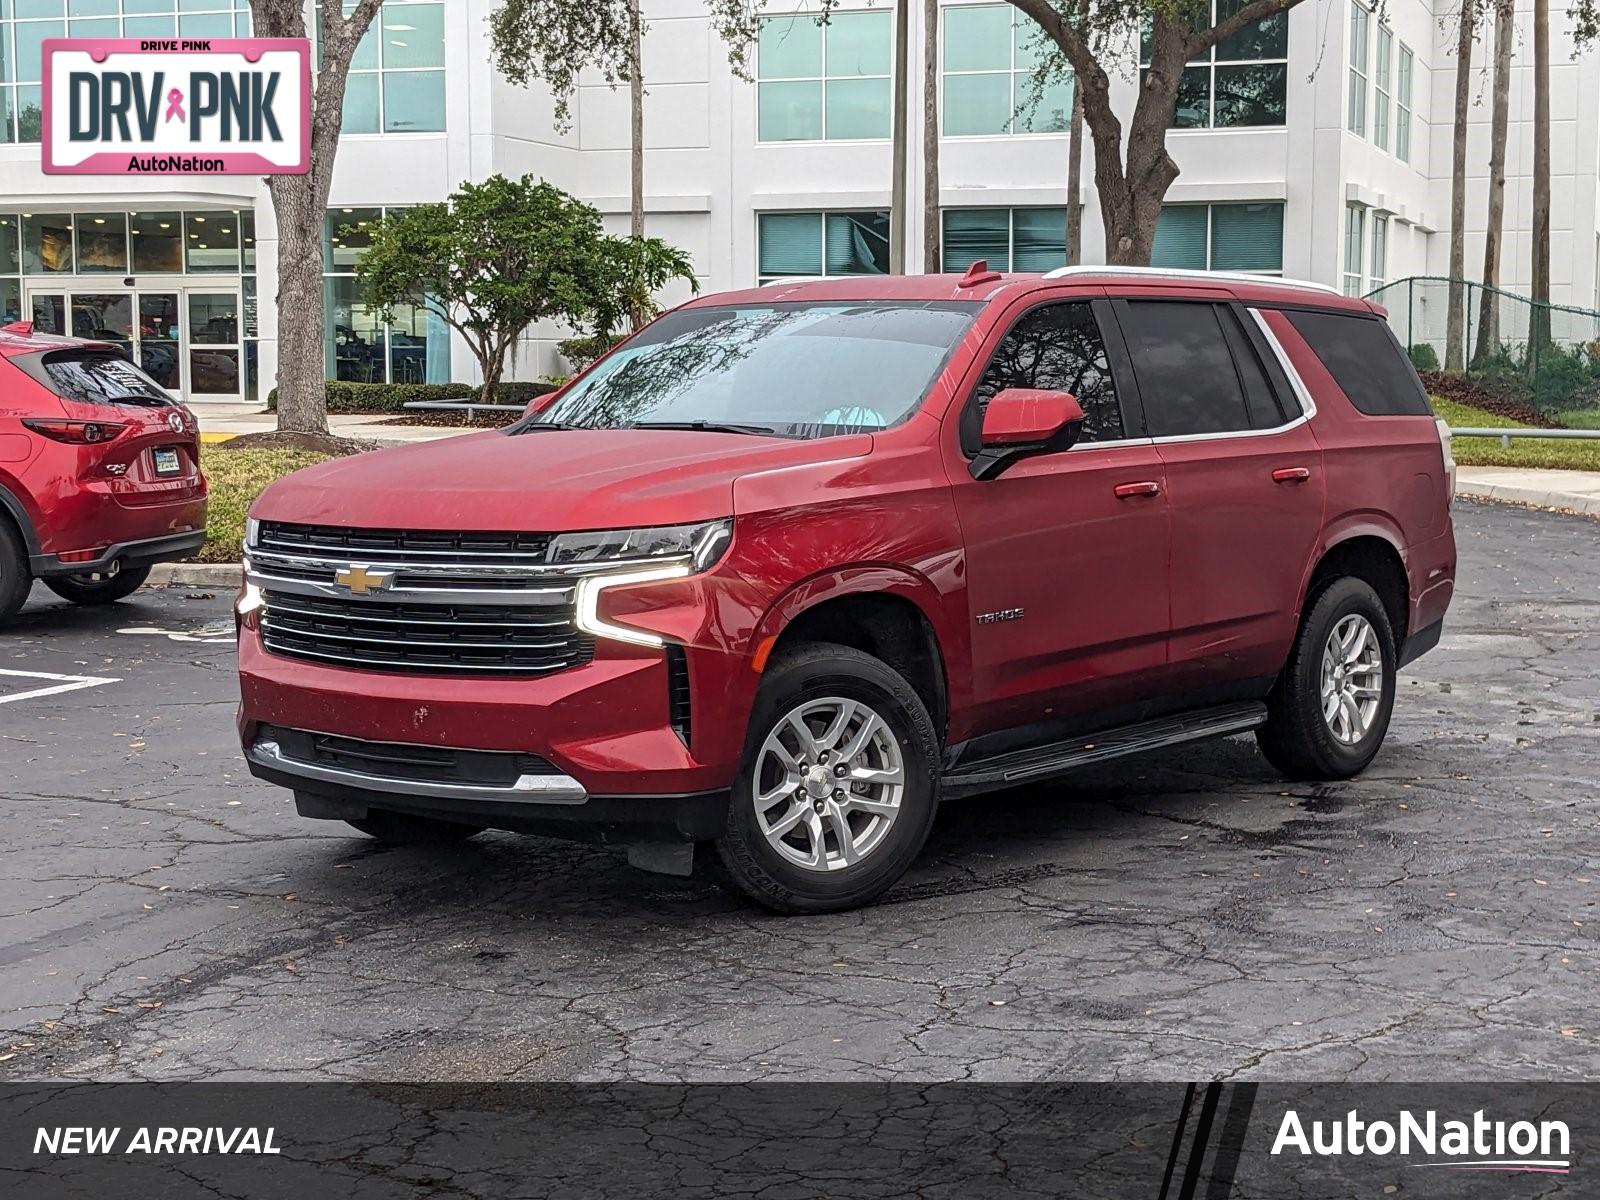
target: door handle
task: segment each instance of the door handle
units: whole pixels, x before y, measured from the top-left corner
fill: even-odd
[[[1160,493],[1160,484],[1155,481],[1143,481],[1119,484],[1114,487],[1114,495],[1119,498],[1154,496]]]
[[[1281,483],[1298,483],[1307,481],[1310,477],[1310,469],[1305,467],[1286,467],[1273,470],[1271,476],[1274,482]]]

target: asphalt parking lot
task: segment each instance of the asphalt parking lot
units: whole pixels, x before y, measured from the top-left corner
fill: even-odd
[[[41,590],[0,644],[0,1072],[23,1078],[620,1079],[1587,1079],[1600,1068],[1594,998],[1600,979],[1600,522],[1509,508],[1458,505],[1462,584],[1441,647],[1404,674],[1388,746],[1371,771],[1349,784],[1310,787],[1282,782],[1243,737],[1098,769],[1059,783],[946,806],[922,864],[881,907],[839,916],[784,920],[745,906],[706,883],[635,873],[616,852],[494,833],[449,850],[385,850],[341,827],[299,820],[288,794],[250,780],[235,746],[230,596],[191,589],[148,591],[107,611],[72,610]]]

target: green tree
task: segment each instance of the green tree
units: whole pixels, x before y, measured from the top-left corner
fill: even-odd
[[[688,255],[660,239],[630,236],[621,238],[606,238],[601,248],[600,262],[602,273],[598,280],[596,305],[590,321],[596,337],[609,340],[619,333],[625,322],[630,330],[637,330],[661,311],[654,295],[674,279],[687,281],[692,291],[698,292],[698,282]]]
[[[1185,65],[1249,26],[1288,11],[1303,0],[1248,0],[1238,5],[1197,0],[1009,0],[1040,25],[1071,66],[1094,150],[1095,180],[1105,227],[1107,263],[1148,265],[1163,199],[1180,170],[1165,149],[1165,136],[1172,123]],[[1111,106],[1111,75],[1124,71],[1130,39],[1142,36],[1149,54],[1124,144],[1123,124]]]
[[[502,0],[491,16],[490,29],[496,67],[513,83],[524,84],[535,78],[542,79],[553,93],[557,126],[564,130],[570,126],[570,104],[583,68],[595,70],[611,87],[626,81],[630,94],[630,154],[631,235],[644,237],[643,37],[647,29],[639,0],[590,0],[581,4],[565,0]],[[732,69],[739,78],[749,78],[749,53],[755,39],[758,0],[707,0],[710,25],[725,40]]]
[[[481,367],[483,400],[490,402],[518,340],[533,323],[546,320],[582,327],[619,302],[608,290],[617,275],[598,211],[548,183],[527,175],[516,181],[497,174],[480,183],[464,183],[446,202],[423,205],[389,215],[371,229],[371,245],[357,269],[365,300],[389,319],[395,308],[420,302],[462,335]]]
[[[358,0],[351,4],[318,5],[317,67],[311,101],[310,167],[305,174],[273,174],[267,181],[277,226],[278,294],[278,429],[304,433],[327,433],[324,342],[323,225],[341,129],[343,103],[349,67],[356,49],[381,6],[382,0]],[[251,0],[252,26],[257,37],[306,38],[306,5],[300,0]]]

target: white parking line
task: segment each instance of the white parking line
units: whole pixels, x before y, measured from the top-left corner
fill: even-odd
[[[0,669],[0,676],[36,679],[50,681],[52,685],[9,695],[0,695],[0,704],[8,703],[58,694],[120,682],[119,678],[79,676]]]

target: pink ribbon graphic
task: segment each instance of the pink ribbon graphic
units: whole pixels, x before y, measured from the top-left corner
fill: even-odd
[[[182,105],[183,93],[180,89],[174,88],[169,93],[168,98],[169,104],[164,121],[169,122],[175,117],[181,121],[186,121],[186,116]]]

